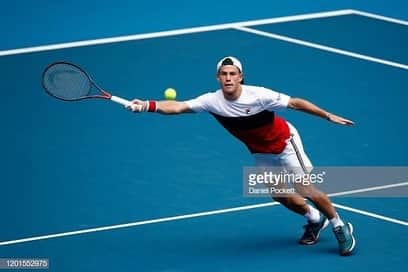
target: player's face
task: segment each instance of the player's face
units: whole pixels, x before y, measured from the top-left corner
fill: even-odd
[[[231,65],[226,65],[221,67],[219,71],[218,70],[217,78],[223,91],[225,95],[229,96],[233,96],[241,90],[241,84],[242,78],[243,80],[242,74],[239,69],[235,66]]]

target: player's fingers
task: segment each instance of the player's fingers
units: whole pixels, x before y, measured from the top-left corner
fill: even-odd
[[[346,125],[350,125],[354,124],[354,122],[348,119],[341,117],[337,116],[337,118],[339,122],[340,123]]]
[[[338,123],[345,125],[354,125],[354,122],[350,120],[343,118],[339,117],[338,119]]]
[[[133,109],[132,104],[128,105],[127,104],[126,109],[127,109],[131,111],[133,111]]]
[[[333,114],[332,114],[327,118],[331,121],[335,123],[337,123],[343,125],[354,125],[354,122],[352,121],[341,117]]]
[[[142,109],[142,105],[136,104],[131,104],[132,105],[128,105],[126,108],[131,111],[134,112],[141,112]]]
[[[355,123],[353,121],[345,119],[347,120],[344,121],[346,125],[354,125]]]
[[[148,107],[148,101],[144,101],[137,99],[133,99],[131,102],[131,104],[126,106],[126,108],[134,112],[140,112],[147,111]]]

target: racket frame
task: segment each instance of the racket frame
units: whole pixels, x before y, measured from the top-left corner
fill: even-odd
[[[42,86],[46,93],[53,97],[64,101],[73,102],[92,98],[96,98],[110,100],[124,106],[127,106],[131,104],[131,101],[125,99],[117,96],[114,96],[105,90],[99,87],[96,83],[86,71],[77,65],[69,62],[63,61],[57,61],[59,62],[54,62],[48,65],[44,70],[42,74]],[[74,67],[84,74],[87,78],[92,86],[98,90],[102,94],[96,94],[83,96],[76,98],[72,99],[68,99],[60,97],[54,94],[48,90],[45,84],[45,77],[49,69],[54,66],[60,64],[70,65]]]

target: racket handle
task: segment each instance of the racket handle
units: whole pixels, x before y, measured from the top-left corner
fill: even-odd
[[[127,106],[131,104],[131,101],[115,96],[111,96],[110,100],[119,104],[124,105],[122,106]]]

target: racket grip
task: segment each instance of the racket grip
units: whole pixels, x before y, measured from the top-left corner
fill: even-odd
[[[115,96],[111,96],[110,100],[119,104],[124,105],[122,106],[127,106],[131,104],[131,101]]]

